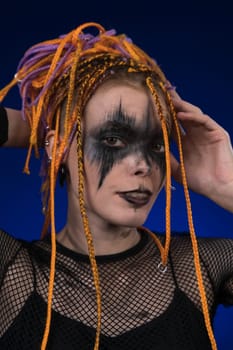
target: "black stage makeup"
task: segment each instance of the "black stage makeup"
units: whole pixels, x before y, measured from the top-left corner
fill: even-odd
[[[127,115],[122,109],[121,104],[118,109],[109,114],[99,126],[92,129],[85,135],[84,144],[84,150],[87,157],[92,163],[95,162],[99,165],[100,176],[99,187],[100,188],[106,176],[115,164],[119,162],[131,154],[135,155],[139,160],[143,158],[150,169],[154,163],[158,166],[161,172],[161,184],[165,175],[165,159],[163,135],[160,124],[153,116],[153,113],[148,109],[145,116],[143,116],[142,121],[138,123],[135,116]]]

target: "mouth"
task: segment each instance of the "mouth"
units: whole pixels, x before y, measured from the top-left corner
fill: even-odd
[[[133,206],[140,207],[146,205],[150,201],[152,194],[152,192],[146,189],[143,189],[139,188],[139,189],[128,191],[118,192],[117,194],[123,199],[129,203],[135,205]]]

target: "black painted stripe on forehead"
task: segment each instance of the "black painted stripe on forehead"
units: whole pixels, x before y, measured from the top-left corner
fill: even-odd
[[[144,114],[138,123],[136,115],[130,115],[122,109],[122,104],[120,103],[116,109],[109,113],[104,117],[104,121],[98,126],[96,126],[91,130],[91,134],[96,134],[98,128],[98,134],[101,134],[101,131],[104,132],[108,129],[114,131],[119,132],[130,135],[134,136],[141,135],[141,137],[148,137],[151,133],[155,134],[161,132],[161,125],[150,107],[149,102],[146,110]]]

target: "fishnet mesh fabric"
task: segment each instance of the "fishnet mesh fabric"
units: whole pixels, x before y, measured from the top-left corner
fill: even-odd
[[[109,256],[96,257],[100,275],[102,302],[102,321],[100,350],[115,349],[161,349],[210,349],[201,312],[201,304],[196,279],[190,238],[186,235],[172,236],[171,251],[167,272],[163,273],[157,268],[160,261],[160,253],[154,242],[146,233],[142,233],[142,238],[138,245],[125,252]],[[0,236],[1,271],[0,280],[0,349],[40,349],[45,324],[51,243],[49,238],[36,242],[21,242],[2,232]],[[94,345],[96,321],[96,296],[88,257],[76,253],[58,244],[57,249],[56,271],[53,301],[53,314],[48,349],[71,349],[92,350]],[[199,245],[204,282],[211,315],[214,314],[216,303],[233,303],[233,241],[226,239],[212,239],[200,238]]]

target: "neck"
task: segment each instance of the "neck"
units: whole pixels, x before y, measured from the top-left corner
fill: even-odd
[[[137,244],[140,239],[140,235],[138,232],[136,227],[130,227],[115,225],[110,223],[98,215],[88,210],[88,222],[93,242],[95,255],[108,255],[120,253],[131,248]],[[69,194],[67,217],[67,221],[65,226],[57,236],[57,241],[70,249],[79,253],[89,255],[87,241],[82,218],[78,201],[74,191],[70,191]]]
[[[140,239],[140,235],[136,228],[128,227],[121,227],[106,223],[96,223],[98,222],[93,223],[89,222],[90,228],[91,233],[94,245],[95,255],[107,255],[116,254],[124,251],[131,248],[137,244]],[[57,240],[62,244],[68,248],[79,253],[88,255],[88,247],[85,233],[81,223],[82,222],[80,217],[78,221],[75,217],[75,224],[71,218],[68,218],[67,222],[65,226],[60,232],[57,236]]]

